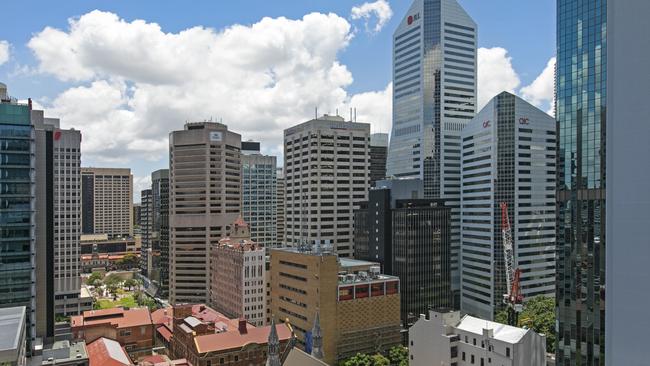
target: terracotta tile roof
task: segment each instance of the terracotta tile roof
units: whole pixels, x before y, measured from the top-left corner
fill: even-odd
[[[71,317],[71,328],[99,325],[102,324],[109,324],[118,329],[120,328],[141,326],[146,325],[151,325],[152,323],[150,312],[147,308],[135,308],[127,310],[120,307],[118,308],[99,310],[84,311],[83,315]]]
[[[87,349],[89,361],[89,366],[129,366],[134,365],[126,352],[117,341],[102,337],[87,345]]]
[[[256,328],[254,327],[248,328],[247,333],[240,333],[235,326],[233,331],[199,336],[195,337],[195,343],[199,353],[203,353],[228,350],[233,349],[238,349],[248,344],[255,344],[266,345],[271,327],[269,326]],[[287,326],[283,324],[278,324],[276,328],[278,335],[280,341],[284,341],[289,340],[291,336],[291,332]]]
[[[162,325],[157,328],[157,332],[168,342],[170,341],[173,334],[171,330],[165,325]]]
[[[211,308],[204,305],[198,304],[200,305],[192,305],[192,316],[205,323],[212,323],[220,327],[218,323],[224,323],[227,327],[226,331],[229,332],[238,330],[239,323],[239,319],[231,319]],[[256,328],[252,325],[247,323],[247,328],[250,329]]]
[[[158,325],[167,324],[169,325],[173,323],[173,308],[171,307],[166,307],[168,308],[158,309],[151,313],[151,316],[153,324]]]
[[[142,358],[139,361],[140,364],[144,363],[155,364],[165,362],[167,362],[167,358],[161,355],[151,355]]]

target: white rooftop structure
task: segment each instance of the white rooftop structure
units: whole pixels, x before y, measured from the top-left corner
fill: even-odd
[[[26,321],[26,306],[19,306],[21,307],[0,308],[0,364],[3,365],[6,363],[10,365],[16,364],[21,365],[25,363]]]
[[[536,333],[532,330],[505,325],[466,315],[461,318],[459,311],[430,311],[429,316],[421,315],[419,320],[409,329],[409,346],[410,366],[453,365],[462,366],[469,365],[528,366],[546,366],[546,337]]]
[[[467,315],[462,318],[460,322],[456,327],[457,329],[478,335],[482,335],[485,328],[493,330],[493,338],[508,343],[517,343],[523,339],[524,337],[530,330],[485,320]]]

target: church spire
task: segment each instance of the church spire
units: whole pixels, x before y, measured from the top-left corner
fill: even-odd
[[[271,321],[270,331],[268,339],[268,352],[266,366],[281,366],[280,355],[280,345],[279,338],[277,332],[274,317]]]
[[[323,359],[322,340],[322,334],[320,324],[319,316],[319,312],[317,310],[315,317],[314,324],[312,330],[312,349],[311,354],[314,358],[322,360]]]

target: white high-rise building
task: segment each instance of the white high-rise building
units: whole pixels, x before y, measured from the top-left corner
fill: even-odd
[[[370,178],[370,152],[369,148],[370,124],[366,123],[346,122],[343,117],[326,115],[289,128],[284,131],[285,181],[286,185],[285,210],[286,227],[285,238],[287,246],[294,247],[305,245],[310,246],[316,243],[331,244],[336,252],[343,257],[352,257],[354,252],[353,235],[354,210],[359,208],[361,202],[367,201]]]
[[[456,0],[415,0],[393,35],[393,124],[387,162],[387,177],[417,177],[424,180],[425,198],[442,198],[452,210],[451,242],[452,284],[457,306],[459,285],[459,257],[460,143],[460,131],[474,116],[476,109],[476,64],[477,26]]]
[[[492,320],[496,311],[502,308],[503,294],[507,293],[503,254],[501,202],[507,203],[509,219],[513,235],[515,267],[522,269],[521,289],[525,298],[531,298],[538,295],[555,296],[555,232],[556,124],[553,118],[515,95],[503,92],[490,101],[464,129],[462,135],[462,193],[461,308],[463,312]]]
[[[242,199],[242,215],[244,219],[250,226],[251,240],[264,247],[274,247],[277,243],[277,222],[276,197],[277,193],[276,178],[277,158],[273,156],[260,154],[260,142],[243,141],[241,153]]]

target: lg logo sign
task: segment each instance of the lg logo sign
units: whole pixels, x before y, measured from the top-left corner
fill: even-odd
[[[407,20],[407,24],[410,25],[415,21],[419,20],[420,19],[420,15],[418,12],[417,14],[408,16]]]

